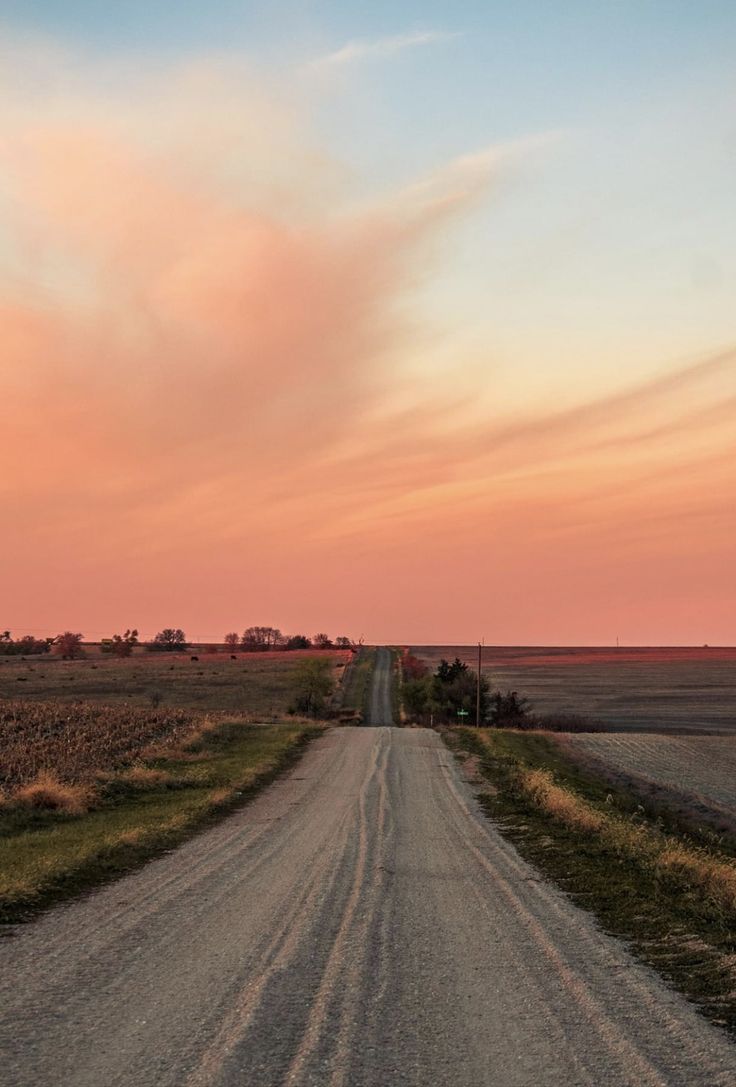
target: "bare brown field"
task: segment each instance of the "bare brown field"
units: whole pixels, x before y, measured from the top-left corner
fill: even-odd
[[[483,651],[483,671],[497,688],[516,690],[531,701],[534,711],[541,714],[573,714],[589,717],[615,730],[679,733],[736,733],[736,647],[577,648],[573,647],[484,647]],[[457,656],[475,668],[477,664],[477,646],[414,646],[411,650],[434,668],[441,658],[451,659]]]
[[[125,703],[134,707],[152,707],[234,712],[241,716],[261,720],[274,720],[283,717],[292,701],[294,670],[304,658],[326,657],[333,662],[335,677],[339,676],[351,654],[342,650],[305,650],[299,651],[237,654],[233,661],[229,653],[137,654],[125,660],[96,655],[77,661],[64,661],[53,656],[21,660],[12,657],[0,658],[0,701],[23,699],[68,702],[86,701],[110,704]]]
[[[668,736],[660,734],[577,734],[560,737],[560,742],[575,757],[592,758],[616,774],[629,778],[652,789],[661,786],[696,799],[736,820],[736,736]]]

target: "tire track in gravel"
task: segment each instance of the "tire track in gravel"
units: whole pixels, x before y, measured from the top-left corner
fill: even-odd
[[[236,1087],[379,1087],[400,1082],[411,1087],[559,1087],[731,1087],[736,1081],[736,1047],[560,892],[544,882],[484,816],[450,753],[431,730],[361,727],[332,730],[310,746],[299,765],[246,807],[169,855],[73,904],[59,907],[0,942],[0,1041],[4,1087]]]
[[[391,651],[385,647],[379,647],[376,652],[376,657],[373,671],[371,692],[369,703],[368,724],[372,726],[389,726],[393,724],[393,714],[391,694],[393,675],[393,657]]]
[[[663,1079],[655,1066],[610,1015],[583,978],[579,970],[575,970],[551,940],[539,916],[542,912],[548,917],[552,911],[559,917],[561,913],[558,903],[543,883],[527,893],[539,900],[536,910],[531,910],[501,871],[502,864],[497,856],[492,863],[472,841],[466,829],[478,827],[472,819],[463,818],[455,821],[454,828],[460,841],[489,873],[505,897],[518,923],[529,931],[539,953],[546,958],[559,980],[560,986],[575,1000],[585,1018],[599,1035],[603,1044],[607,1047],[611,1061],[636,1074],[636,1082],[649,1087],[667,1087],[667,1081]],[[459,793],[452,778],[448,775],[448,784],[464,817],[469,815],[468,806]],[[513,856],[503,856],[503,866],[518,878],[523,870],[522,863],[518,863]],[[640,986],[637,993],[640,999],[647,992]],[[718,1069],[708,1065],[709,1074],[714,1075]]]

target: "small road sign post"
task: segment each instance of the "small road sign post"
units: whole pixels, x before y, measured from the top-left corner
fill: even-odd
[[[478,644],[478,667],[477,674],[476,697],[476,726],[480,729],[481,721],[481,688],[482,666],[482,645],[480,641]]]
[[[464,718],[469,716],[469,711],[462,709],[458,709],[457,712],[457,716],[461,718]]]

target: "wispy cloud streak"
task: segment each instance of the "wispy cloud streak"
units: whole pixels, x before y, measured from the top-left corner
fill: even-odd
[[[316,69],[336,69],[367,60],[389,58],[407,50],[456,39],[460,34],[433,30],[423,30],[375,39],[361,39],[351,40],[338,49],[314,60],[310,66]]]

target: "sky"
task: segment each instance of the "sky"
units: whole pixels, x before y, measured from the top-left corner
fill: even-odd
[[[77,630],[94,639],[134,625],[147,635],[169,625],[207,641],[252,624],[363,637],[369,642],[463,644],[733,644],[736,640],[736,208],[736,9],[731,2],[669,0],[374,3],[127,0],[0,0],[0,612],[0,627],[18,634]]]

